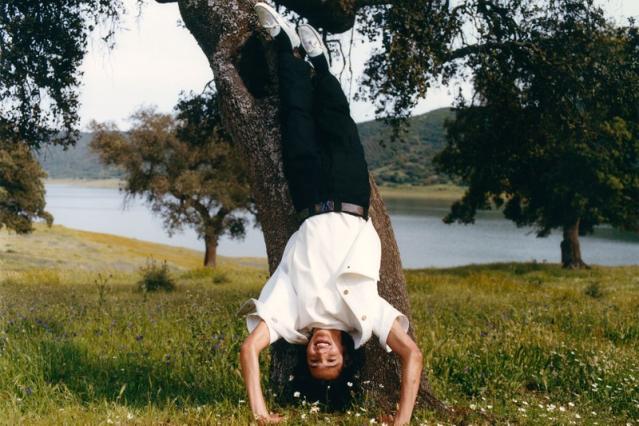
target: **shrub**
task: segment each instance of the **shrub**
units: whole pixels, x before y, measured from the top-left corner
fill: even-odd
[[[585,288],[584,293],[588,296],[592,298],[597,299],[601,298],[604,296],[604,292],[601,285],[598,281],[593,281]]]
[[[230,281],[226,273],[222,272],[216,272],[213,276],[213,283],[216,284],[221,284],[226,283]]]
[[[163,261],[159,267],[155,261],[150,261],[140,270],[142,277],[137,284],[140,291],[147,292],[154,292],[160,290],[169,291],[173,291],[176,286],[173,278],[171,275],[166,261]]]

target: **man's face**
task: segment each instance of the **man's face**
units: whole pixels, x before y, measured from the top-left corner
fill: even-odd
[[[342,344],[341,331],[330,329],[315,329],[306,349],[307,357],[307,363],[311,374],[315,379],[324,380],[335,380],[340,374],[344,365],[343,346]]]

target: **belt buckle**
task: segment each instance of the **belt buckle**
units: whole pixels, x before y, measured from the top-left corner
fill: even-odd
[[[334,211],[334,201],[332,200],[325,200],[327,201],[322,201],[318,204],[316,206],[316,210],[318,213],[322,213]]]

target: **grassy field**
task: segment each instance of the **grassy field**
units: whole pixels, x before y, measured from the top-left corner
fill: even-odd
[[[0,424],[248,424],[251,419],[238,368],[238,348],[246,333],[243,320],[235,314],[241,302],[256,295],[267,276],[265,259],[222,258],[217,271],[198,270],[201,254],[197,252],[57,227],[41,229],[28,238],[0,233]],[[565,271],[553,264],[500,264],[492,265],[406,271],[417,339],[424,352],[425,367],[437,395],[458,411],[469,410],[471,423],[627,425],[639,423],[639,267],[596,268],[586,271]],[[344,414],[327,414],[302,401],[295,408],[272,407],[286,414],[289,424],[369,424],[379,413],[363,401]],[[167,260],[178,288],[173,293],[144,294],[136,290],[139,271],[150,259]],[[422,408],[415,413],[415,424],[446,424],[450,421]]]
[[[118,189],[122,182],[118,179],[63,179],[59,178],[57,179],[46,179],[44,184],[65,185],[70,185],[79,187],[92,188],[103,188]]]
[[[382,198],[427,200],[443,201],[451,203],[459,199],[463,196],[465,189],[462,187],[450,184],[441,184],[437,185],[415,186],[398,186],[394,187],[386,186],[379,187]]]

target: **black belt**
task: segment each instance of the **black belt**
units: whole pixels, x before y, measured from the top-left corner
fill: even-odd
[[[330,200],[326,200],[311,206],[297,213],[299,221],[301,222],[307,218],[319,214],[329,212],[342,212],[368,219],[368,208],[356,204],[345,202]]]

